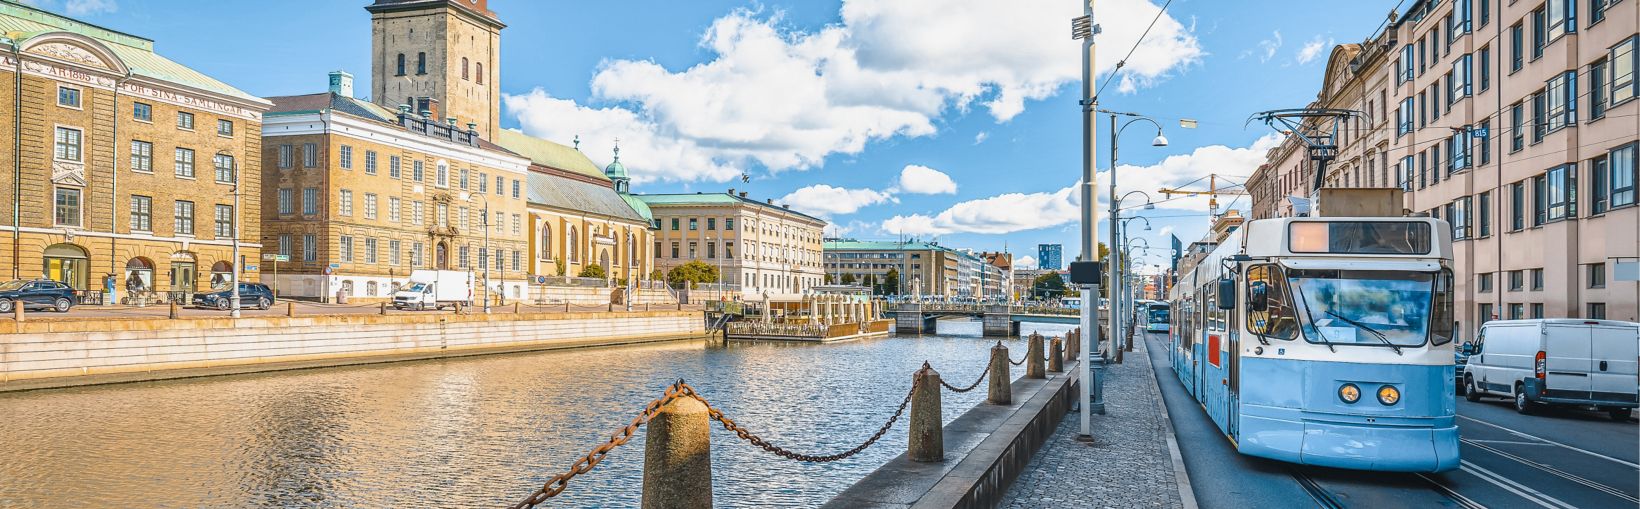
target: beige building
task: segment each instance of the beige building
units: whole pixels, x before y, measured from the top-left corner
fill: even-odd
[[[275,106],[265,119],[263,158],[263,242],[271,251],[290,258],[278,266],[277,289],[280,295],[309,298],[387,299],[417,269],[466,270],[490,279],[492,292],[503,289],[507,298],[522,298],[528,277],[525,185],[531,160],[487,142],[475,130],[459,128],[402,110],[395,112],[351,97],[351,76],[333,72],[332,89],[326,93],[271,98]]]
[[[500,128],[500,94],[499,90],[500,32],[505,26],[487,6],[487,0],[377,0],[366,8],[372,15],[372,99],[388,109],[401,104],[411,104],[414,114],[427,110],[436,121],[454,117],[459,125],[472,123],[483,138],[494,141]]]
[[[835,281],[862,281],[869,275],[880,283],[891,269],[898,274],[898,288],[893,294],[910,296],[973,297],[983,290],[983,282],[963,269],[965,262],[985,263],[959,251],[927,242],[863,241],[851,239],[830,239],[825,242],[825,271]]]
[[[502,129],[499,143],[529,158],[528,199],[531,255],[528,269],[538,282],[561,276],[581,276],[590,265],[600,267],[606,280],[613,283],[624,283],[648,279],[653,266],[648,247],[654,238],[647,207],[627,193],[629,183],[624,166],[617,155],[605,171],[600,171],[590,159],[577,149]]]
[[[1636,194],[1637,85],[1635,77],[1638,7],[1635,2],[1510,2],[1457,0],[1449,2],[1416,2],[1363,52],[1383,54],[1363,59],[1359,72],[1367,96],[1373,116],[1372,129],[1362,131],[1361,151],[1376,150],[1406,196],[1406,210],[1447,219],[1453,225],[1459,327],[1462,337],[1472,337],[1479,323],[1496,318],[1567,317],[1640,320],[1640,285],[1633,280],[1640,267],[1640,218]],[[1384,180],[1361,182],[1340,163],[1326,181],[1349,187],[1384,186]],[[1255,195],[1255,210],[1280,211],[1268,192]],[[1374,100],[1379,75],[1388,73],[1388,100]],[[1335,50],[1327,81],[1332,85],[1340,49]],[[1259,181],[1266,186],[1281,179],[1277,171]],[[1266,167],[1280,168],[1285,159],[1272,157]]]
[[[254,212],[259,208],[261,121],[269,103],[155,53],[154,41],[10,2],[0,2],[0,104],[0,140],[0,203],[5,204],[0,262],[9,267],[7,278],[51,278],[90,292],[89,302],[113,287],[115,294],[103,303],[129,299],[134,292],[153,299],[180,298],[231,281],[235,268],[245,269],[242,279],[255,282],[261,224]],[[241,264],[231,256],[237,230]]]
[[[784,205],[776,205],[773,200],[757,201],[731,189],[726,193],[633,195],[648,207],[657,226],[653,248],[655,266],[663,272],[680,265],[696,260],[719,268],[721,282],[741,291],[743,298],[759,299],[766,294],[772,297],[790,297],[823,284],[822,247],[824,220],[795,211]]]

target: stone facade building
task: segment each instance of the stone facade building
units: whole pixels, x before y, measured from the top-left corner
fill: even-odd
[[[484,139],[495,140],[500,129],[500,32],[505,26],[487,6],[487,0],[377,0],[366,8],[372,15],[372,97],[375,102],[389,108],[408,103],[414,112],[428,111],[435,120],[455,118],[460,126],[471,122]]]
[[[1636,195],[1637,88],[1637,24],[1640,8],[1635,2],[1580,1],[1428,0],[1414,3],[1363,49],[1336,48],[1322,96],[1324,102],[1334,94],[1335,75],[1363,76],[1342,81],[1344,98],[1357,81],[1364,87],[1371,127],[1360,130],[1360,153],[1379,153],[1377,181],[1357,179],[1355,166],[1343,154],[1325,182],[1342,187],[1384,187],[1384,167],[1405,193],[1405,210],[1441,218],[1451,223],[1455,245],[1456,303],[1460,337],[1473,338],[1479,324],[1491,319],[1554,317],[1640,319],[1640,284],[1633,280],[1640,271],[1640,209]],[[1269,193],[1255,193],[1254,210],[1283,214]],[[1287,160],[1272,154],[1266,169],[1280,169]],[[1280,180],[1280,171],[1257,180],[1264,187]],[[1350,73],[1341,72],[1339,56],[1353,51],[1359,55],[1343,61]]]
[[[528,200],[530,231],[530,274],[542,278],[579,276],[590,266],[597,264],[610,282],[632,282],[649,278],[653,260],[647,247],[653,239],[652,224],[647,207],[628,193],[629,178],[617,155],[605,171],[600,171],[590,159],[577,149],[510,131],[498,131],[501,144],[529,158]]]
[[[772,297],[790,297],[823,284],[822,247],[824,220],[774,204],[773,200],[757,201],[731,189],[726,193],[671,194],[633,195],[647,206],[657,226],[653,245],[654,265],[663,272],[680,265],[697,260],[719,268],[720,281],[740,290],[745,299],[760,299],[766,294]]]
[[[974,271],[983,269],[977,266],[989,264],[958,250],[927,242],[863,241],[848,239],[832,239],[825,242],[825,271],[836,279],[842,279],[844,275],[852,275],[857,282],[870,275],[880,282],[891,268],[899,274],[899,295],[956,298],[978,297],[984,290],[984,283]]]
[[[102,302],[126,301],[135,295],[148,299],[180,298],[231,281],[236,268],[244,269],[242,279],[256,282],[261,233],[258,215],[262,117],[269,103],[155,53],[154,41],[6,1],[0,4],[0,110],[0,200],[7,210],[1,214],[0,266],[8,267],[6,278],[51,278],[88,292],[91,301],[114,289]],[[236,231],[241,264],[232,256]]]

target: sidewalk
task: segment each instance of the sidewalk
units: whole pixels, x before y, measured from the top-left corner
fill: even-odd
[[[1195,500],[1181,497],[1181,490],[1189,491],[1188,481],[1174,469],[1183,468],[1172,440],[1172,430],[1161,406],[1161,396],[1146,350],[1145,340],[1135,341],[1135,351],[1126,354],[1126,364],[1109,364],[1105,386],[1106,415],[1093,415],[1092,428],[1097,443],[1092,446],[1074,441],[1081,426],[1077,411],[1069,414],[1004,496],[1003,508],[1067,507],[1130,508],[1195,508]]]

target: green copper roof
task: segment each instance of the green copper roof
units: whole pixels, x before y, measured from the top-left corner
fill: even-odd
[[[0,1],[0,34],[20,32],[13,44],[23,45],[30,39],[54,32],[67,32],[95,39],[111,50],[135,75],[224,95],[255,103],[266,103],[259,98],[157,54],[153,49],[153,41],[132,35],[119,32],[41,10],[7,1]]]
[[[572,172],[604,180],[608,180],[603,171],[579,150],[550,141],[530,136],[516,131],[504,129],[498,131],[494,143],[530,159],[534,163],[549,167]]]
[[[951,249],[922,242],[871,241],[845,240],[826,240],[823,248],[828,251],[906,251],[939,250],[949,251]]]
[[[627,194],[621,194],[622,199],[626,201],[631,208],[633,209],[647,221],[653,221],[653,214],[647,203],[638,197]]]
[[[652,207],[658,205],[721,205],[746,204],[809,219],[822,224],[828,223],[823,219],[790,209],[747,198],[743,198],[725,193],[697,193],[695,194],[650,194],[634,195],[634,197],[642,200]]]

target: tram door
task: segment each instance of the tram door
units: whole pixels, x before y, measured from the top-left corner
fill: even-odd
[[[1236,300],[1236,306],[1232,310],[1225,311],[1226,329],[1228,337],[1228,346],[1229,352],[1227,373],[1228,383],[1226,423],[1227,433],[1230,437],[1239,437],[1239,366],[1240,362],[1239,333],[1242,322],[1237,318],[1245,302],[1245,295]],[[1236,284],[1237,294],[1244,285]]]

